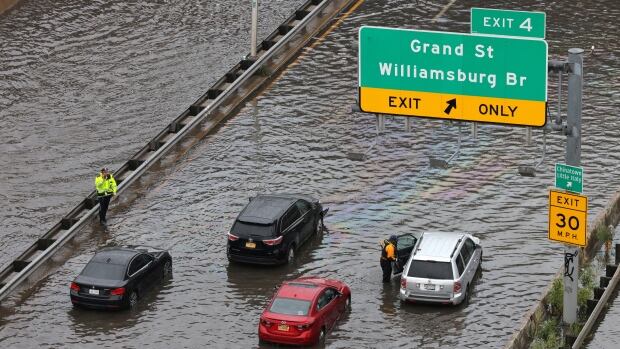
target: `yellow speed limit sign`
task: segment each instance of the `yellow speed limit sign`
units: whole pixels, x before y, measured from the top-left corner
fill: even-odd
[[[579,195],[560,191],[550,190],[549,197],[549,226],[548,235],[549,239],[561,242],[584,247],[586,243],[587,210],[588,204],[586,196]]]

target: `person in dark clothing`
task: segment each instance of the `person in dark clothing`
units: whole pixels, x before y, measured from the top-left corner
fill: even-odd
[[[396,259],[396,236],[391,236],[388,240],[384,240],[381,244],[382,248],[380,263],[383,273],[383,282],[388,282],[391,280],[392,268],[392,264]]]

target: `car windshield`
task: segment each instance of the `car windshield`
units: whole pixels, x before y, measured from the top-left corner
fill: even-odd
[[[238,221],[234,224],[232,229],[232,233],[237,236],[245,237],[249,236],[266,237],[274,237],[275,233],[274,225],[272,224],[265,225],[263,224],[249,223]]]
[[[413,260],[411,264],[408,272],[408,276],[412,277],[434,279],[453,279],[452,266],[450,262],[442,262],[419,260]]]
[[[288,298],[276,298],[273,302],[270,308],[270,312],[281,314],[290,315],[308,316],[308,311],[310,307],[310,301],[301,300]]]
[[[116,280],[123,280],[124,278],[125,269],[126,269],[124,265],[108,263],[94,262],[90,261],[86,266],[80,275],[97,279]]]

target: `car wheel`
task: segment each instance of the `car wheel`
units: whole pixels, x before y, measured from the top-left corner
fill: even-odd
[[[171,260],[168,259],[164,264],[163,269],[163,278],[166,279],[170,278],[172,275],[172,264]]]
[[[350,311],[352,307],[351,302],[351,297],[350,294],[347,298],[345,305],[347,312],[349,309]]]
[[[289,264],[293,264],[295,259],[294,245],[291,245],[287,253],[287,263]]]
[[[465,295],[462,303],[464,304],[462,305],[468,305],[470,301],[471,292],[470,285],[469,283],[466,288]]]
[[[128,303],[129,309],[134,309],[136,306],[138,302],[138,294],[134,291],[132,291],[129,296]]]
[[[318,343],[320,345],[324,345],[326,340],[326,329],[323,327],[320,332],[319,334]]]
[[[315,232],[316,235],[318,236],[322,233],[323,229],[322,223],[320,218],[317,218]]]

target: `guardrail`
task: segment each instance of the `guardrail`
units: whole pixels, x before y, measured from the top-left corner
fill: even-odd
[[[620,244],[617,244],[615,248],[616,254],[614,266],[608,265],[606,269],[607,273],[605,277],[601,277],[601,287],[604,287],[603,284],[607,284],[602,294],[597,294],[596,289],[595,290],[595,300],[593,300],[596,304],[589,316],[588,319],[579,333],[572,346],[572,349],[577,349],[581,348],[586,338],[590,333],[594,325],[600,316],[609,299],[615,290],[620,280]],[[610,279],[609,271],[610,267],[615,268],[615,269]],[[588,302],[588,307],[591,304],[589,300]]]
[[[168,152],[192,130],[205,121],[209,121],[208,132],[243,102],[287,63],[298,54],[300,49],[313,39],[315,35],[325,29],[330,20],[359,0],[308,0],[263,41],[257,49],[257,57],[249,57],[240,61],[195,102],[169,124],[114,173],[118,186],[117,194],[121,194],[137,179]],[[3,300],[78,232],[97,212],[99,207],[96,197],[96,192],[92,191],[86,198],[12,262],[0,269],[0,301]],[[265,67],[273,68],[270,73]]]

